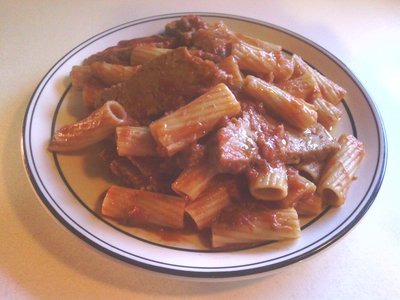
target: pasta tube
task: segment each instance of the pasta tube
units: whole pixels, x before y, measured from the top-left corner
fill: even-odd
[[[159,56],[169,52],[171,49],[162,48],[158,48],[151,45],[145,45],[141,46],[138,46],[133,48],[131,53],[131,57],[130,61],[132,66],[141,65],[145,64],[146,63]]]
[[[244,87],[245,92],[262,101],[267,108],[290,124],[300,129],[305,129],[316,123],[317,123],[317,113],[314,108],[314,106],[309,104],[300,98],[296,98],[275,86],[264,81],[256,77],[250,75],[245,78]]]
[[[185,202],[182,198],[168,195],[141,190],[137,190],[118,186],[111,186],[107,192],[102,204],[101,212],[104,216],[123,221],[129,221],[136,224],[155,225],[179,229],[184,227],[184,210]]]
[[[311,72],[306,72],[300,76],[282,82],[275,84],[281,89],[295,97],[300,98],[308,102],[312,102],[312,97],[313,99],[314,94],[320,94],[319,88],[317,83],[313,76],[312,76]]]
[[[126,122],[128,122],[128,117],[126,112],[122,106],[116,101],[107,101],[104,105],[92,113],[86,118],[73,124],[62,127],[53,135],[48,148],[50,151],[65,152],[78,150],[94,144],[108,137],[114,132],[116,127],[122,125]]]
[[[313,74],[314,73],[305,68],[305,72],[300,76],[277,84],[277,86],[290,94],[295,97],[301,98],[308,102],[313,104],[318,114],[317,121],[323,125],[326,129],[331,129],[334,124],[340,119],[342,113],[336,106],[322,98],[321,92],[317,82]]]
[[[221,212],[221,214],[216,222],[212,224],[211,228],[212,236],[212,246],[216,248],[246,244],[256,243],[265,241],[291,239],[300,237],[300,226],[298,216],[296,210],[292,208],[276,210],[271,210],[264,207],[260,207],[256,209],[239,208],[234,206],[229,206]]]
[[[73,66],[71,71],[70,74],[70,79],[73,87],[77,89],[82,89],[85,83],[89,82],[93,78],[91,70],[89,66]]]
[[[313,102],[318,114],[318,122],[323,125],[326,129],[330,130],[336,123],[338,121],[339,121],[342,115],[342,111],[336,107],[336,106],[322,98],[318,98],[313,101]]]
[[[300,171],[300,173],[311,180],[315,183],[319,181],[320,176],[324,166],[325,166],[325,162],[321,161],[312,161],[308,162],[303,162],[295,166],[296,169]]]
[[[236,35],[235,36],[242,41],[254,46],[258,47],[262,49],[267,52],[273,52],[271,51],[278,52],[282,50],[282,47],[279,45],[273,44],[273,43],[258,39],[238,32],[234,34]]]
[[[317,215],[318,214],[322,211],[322,200],[321,196],[316,193],[314,193],[308,197],[304,197],[300,199],[295,203],[294,207],[296,210],[299,216],[304,216],[308,217]]]
[[[238,62],[240,69],[253,72],[259,74],[266,74],[273,73],[276,66],[275,58],[272,52],[267,52],[260,48],[249,44],[244,42],[237,43],[233,44],[232,48],[232,54]]]
[[[134,75],[140,68],[140,66],[132,67],[134,66],[126,66],[108,63],[100,61],[101,62],[93,62],[90,66],[91,71],[94,77],[98,79],[108,86],[108,87],[124,81],[128,79]]]
[[[193,166],[186,168],[179,176],[172,185],[172,189],[177,193],[181,195],[187,196],[191,201],[195,200],[206,188],[208,184],[211,180],[217,173],[217,169],[209,163],[201,161]]]
[[[347,94],[346,90],[320,73],[316,70],[312,68],[307,64],[298,56],[295,54],[293,58],[295,65],[295,71],[297,68],[298,72],[304,73],[307,72],[311,72],[315,80],[316,81],[324,99],[328,101],[334,105],[337,105],[343,98]]]
[[[201,96],[170,114],[155,121],[150,124],[150,130],[158,145],[159,154],[165,156],[170,156],[183,149],[193,142],[202,137],[215,128],[218,122],[224,117],[231,117],[237,115],[241,109],[240,104],[226,85],[222,83],[220,83]]]
[[[153,156],[157,155],[156,144],[152,136],[148,127],[120,126],[116,128],[116,139],[117,149],[118,155],[123,156]]]
[[[263,200],[270,201],[280,200],[287,196],[288,190],[288,184],[287,180],[286,167],[282,164],[276,167],[269,166],[265,170],[259,171],[260,170],[248,172],[249,190],[252,196],[259,200]]]
[[[365,152],[363,144],[353,136],[342,134],[338,141],[341,147],[327,162],[320,179],[317,190],[320,195],[321,195],[324,202],[333,206],[339,206],[343,204],[345,199],[346,194],[352,180],[353,182],[356,171],[360,164]]]
[[[228,74],[232,76],[231,82],[230,86],[234,89],[238,90],[242,87],[243,83],[243,77],[240,71],[238,64],[236,60],[233,56],[229,56],[225,58],[219,63],[219,67],[223,70]]]
[[[316,188],[315,184],[307,179],[299,175],[298,170],[288,169],[288,192],[287,196],[280,201],[280,207],[284,208],[293,207],[301,198],[308,197],[315,192]]]
[[[99,107],[96,107],[96,102],[98,98],[103,92],[105,88],[105,86],[98,81],[96,80],[91,80],[89,81],[84,83],[82,89],[82,99],[85,107],[92,110]]]
[[[185,210],[195,222],[198,229],[202,230],[203,229],[210,226],[211,224],[216,218],[222,209],[230,204],[230,197],[226,187],[220,185],[216,185],[211,187],[206,190],[194,201],[190,203],[186,206]]]
[[[287,80],[292,77],[294,70],[294,64],[292,59],[287,57],[283,52],[274,52],[273,54],[276,62],[276,66],[274,70],[274,81],[283,81]]]
[[[313,73],[320,89],[322,94],[323,98],[334,105],[336,105],[340,103],[340,102],[346,94],[347,92],[340,86],[326,77],[321,74],[317,71],[313,69]]]

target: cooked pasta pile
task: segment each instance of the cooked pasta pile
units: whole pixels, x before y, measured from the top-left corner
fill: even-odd
[[[70,152],[101,142],[100,158],[115,176],[117,183],[108,189],[102,204],[101,215],[135,226],[152,226],[177,230],[195,224],[198,231],[209,233],[211,247],[220,248],[257,243],[272,240],[292,239],[300,236],[299,216],[313,216],[319,214],[325,206],[338,206],[344,203],[347,191],[364,154],[363,144],[350,134],[343,134],[336,140],[330,132],[343,113],[336,107],[347,93],[344,89],[312,68],[297,55],[286,55],[280,46],[230,30],[222,21],[209,25],[198,16],[187,16],[167,24],[162,34],[124,41],[91,56],[80,65],[73,67],[70,76],[73,87],[82,92],[82,99],[90,114],[84,119],[56,131],[49,145],[49,151]]]

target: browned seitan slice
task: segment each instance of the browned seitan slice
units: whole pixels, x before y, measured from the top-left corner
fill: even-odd
[[[303,161],[318,161],[326,159],[330,155],[338,150],[340,146],[334,138],[321,124],[317,123],[303,131],[296,130],[291,128],[286,128],[287,143],[286,152],[286,163],[299,163]]]
[[[221,171],[231,173],[240,173],[263,161],[274,164],[282,158],[285,150],[285,146],[283,126],[276,126],[270,123],[257,110],[254,106],[242,105],[243,112],[241,117],[237,118],[233,118],[223,127],[217,133],[217,138],[216,155],[218,167]]]
[[[123,106],[131,117],[145,123],[149,120],[159,117],[166,112],[175,110],[195,98],[204,93],[210,88],[226,79],[226,73],[219,69],[215,63],[192,55],[185,47],[180,47],[156,58],[147,63],[134,75],[126,81],[105,90],[97,101],[96,106],[99,106],[106,101],[111,100],[116,100]]]

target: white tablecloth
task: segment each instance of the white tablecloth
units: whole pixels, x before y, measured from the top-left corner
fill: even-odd
[[[400,197],[398,187],[400,160],[400,87],[400,1],[375,1],[257,1],[253,0],[185,1],[18,1],[2,0],[0,4],[0,236],[0,299],[395,299],[400,299]],[[113,26],[136,19],[161,14],[187,11],[217,12],[240,15],[267,21],[294,31],[312,40],[331,52],[346,64],[360,80],[376,103],[385,122],[389,146],[389,157],[386,176],[379,194],[370,210],[358,225],[344,238],[333,247],[310,260],[295,265],[291,268],[275,275],[254,280],[225,283],[203,283],[183,281],[164,277],[115,260],[93,249],[61,226],[43,209],[30,186],[24,171],[20,148],[23,115],[30,97],[39,81],[58,59],[78,44],[92,36]]]

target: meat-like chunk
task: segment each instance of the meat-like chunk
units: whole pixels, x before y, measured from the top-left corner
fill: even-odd
[[[170,36],[177,38],[179,45],[184,46],[190,46],[192,43],[192,38],[194,33],[200,29],[207,28],[208,24],[204,20],[198,16],[183,16],[181,19],[168,23],[165,28],[165,35]]]
[[[227,27],[222,21],[214,24],[208,28],[198,30],[193,36],[193,45],[197,48],[204,50],[204,51],[224,57],[230,55],[231,50],[233,41],[238,40],[234,35]]]
[[[129,160],[133,166],[137,168],[142,176],[147,180],[147,184],[144,188],[149,191],[158,192],[168,194],[173,194],[171,187],[172,184],[181,171],[181,170],[177,165],[173,158],[147,157],[129,157]]]
[[[254,107],[244,105],[244,110],[242,116],[238,118],[231,119],[226,126],[220,129],[217,133],[217,159],[218,167],[222,172],[237,173],[244,172],[253,166],[265,162],[274,164],[281,159],[285,150],[283,127],[270,124]]]
[[[249,119],[243,118],[233,118],[227,125],[219,130],[217,134],[217,156],[219,168],[223,171],[234,173],[238,173],[244,170],[249,166],[250,162],[258,156],[258,148],[256,143],[253,139],[253,132],[251,131]]]
[[[144,65],[139,71],[126,81],[120,84],[105,90],[96,103],[98,106],[108,100],[113,99],[121,103],[131,117],[145,123],[160,116],[164,113],[176,109],[197,97],[205,92],[210,88],[218,83],[223,82],[226,78],[226,73],[220,70],[213,62],[204,60],[190,54],[187,48],[182,47],[173,50],[152,60]]]
[[[339,149],[339,144],[321,124],[318,123],[312,126],[303,131],[299,131],[292,129],[286,131],[287,138],[286,157],[286,163],[298,163],[302,161],[306,161],[323,160]]]
[[[149,179],[142,175],[138,169],[130,163],[128,159],[124,157],[118,157],[111,161],[109,166],[112,173],[116,177],[121,180],[124,185],[134,188],[138,188],[149,185]]]

